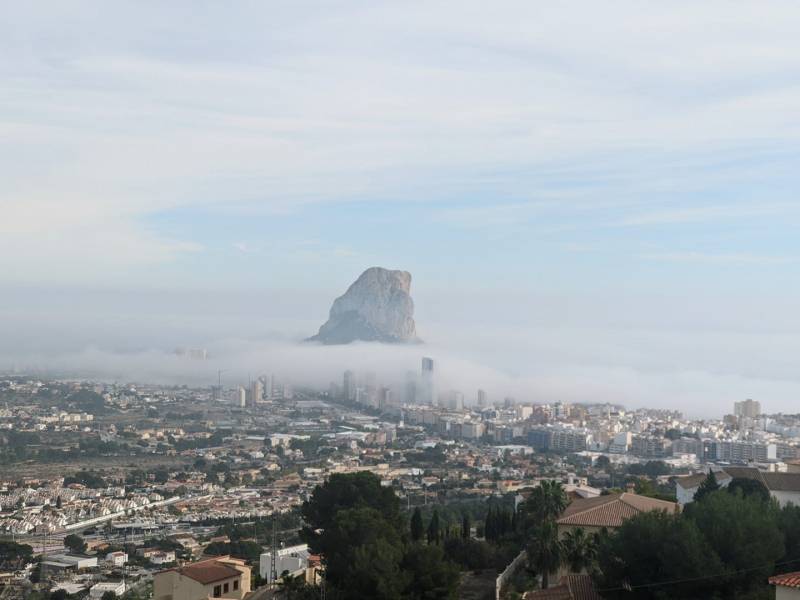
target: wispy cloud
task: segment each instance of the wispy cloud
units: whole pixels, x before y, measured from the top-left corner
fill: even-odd
[[[618,226],[627,227],[692,223],[770,216],[774,216],[782,213],[797,212],[799,207],[796,203],[762,203],[757,201],[752,203],[736,203],[691,207],[682,207],[670,210],[647,212],[628,216],[614,224]]]
[[[715,253],[693,252],[668,252],[666,253],[652,253],[640,254],[639,257],[646,260],[664,261],[671,262],[702,263],[734,265],[781,265],[792,264],[800,262],[800,256],[771,256],[742,253]]]

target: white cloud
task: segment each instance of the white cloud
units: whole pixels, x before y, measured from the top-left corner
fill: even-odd
[[[242,6],[235,10],[208,7],[187,20],[183,9],[163,6],[148,12],[135,5],[70,11],[70,27],[64,30],[58,10],[16,7],[8,21],[15,24],[0,49],[4,88],[0,114],[4,220],[0,231],[79,231],[87,222],[134,231],[151,214],[189,205],[279,211],[302,202],[384,197],[390,189],[407,198],[410,184],[464,191],[492,169],[532,168],[561,160],[593,162],[614,153],[654,149],[666,152],[714,153],[729,144],[799,142],[800,89],[794,83],[800,47],[796,34],[800,12],[795,4],[744,2],[733,12],[725,2],[681,3],[658,7],[628,1],[601,8],[588,2],[569,7],[512,2],[489,10],[484,3],[345,4],[310,14],[302,8]],[[658,221],[685,222],[699,213],[681,208],[647,217],[633,207],[629,225]],[[513,202],[493,210],[488,222],[513,220],[518,210]],[[496,184],[519,194],[513,173]],[[124,246],[110,246],[106,256],[124,261]],[[477,214],[450,215],[463,221],[482,218]],[[224,32],[237,31],[235,42]]]
[[[660,261],[675,262],[700,263],[738,265],[786,265],[800,262],[800,256],[768,256],[745,253],[717,253],[695,252],[665,252],[663,253],[649,253],[640,255],[643,259]]]

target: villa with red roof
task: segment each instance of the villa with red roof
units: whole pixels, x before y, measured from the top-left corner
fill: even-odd
[[[227,556],[220,556],[156,573],[153,580],[154,600],[204,600],[219,598],[240,600],[250,592],[250,567],[246,565],[245,561]]]
[[[769,583],[775,586],[775,600],[800,600],[800,571],[797,571],[772,577],[769,579]]]

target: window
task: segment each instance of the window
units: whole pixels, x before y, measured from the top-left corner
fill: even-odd
[[[229,583],[227,582],[223,584],[223,593],[227,593],[229,590]]]
[[[234,580],[233,583],[233,590],[235,591],[239,589],[239,582],[238,580]]]
[[[213,591],[213,597],[218,598],[216,597],[221,597],[221,586],[219,585],[215,585]]]

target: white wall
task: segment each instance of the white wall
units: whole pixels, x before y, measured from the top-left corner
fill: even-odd
[[[776,586],[775,600],[800,600],[800,590],[795,588],[790,588],[782,586]]]

